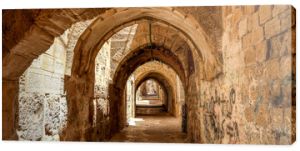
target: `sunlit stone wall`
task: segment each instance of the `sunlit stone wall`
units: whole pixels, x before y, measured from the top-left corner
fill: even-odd
[[[66,57],[66,49],[68,30],[63,35],[55,39],[53,45],[48,50],[33,61],[31,65],[20,78],[19,97],[19,106],[18,121],[19,119],[18,135],[20,140],[59,140],[59,135],[66,123],[67,106],[66,101],[66,96],[64,90],[64,77]]]

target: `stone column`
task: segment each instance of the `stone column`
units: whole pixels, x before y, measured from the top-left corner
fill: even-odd
[[[17,140],[18,138],[16,131],[17,125],[18,124],[17,120],[16,115],[18,111],[18,96],[19,86],[19,82],[18,80],[10,81],[3,79],[2,84],[2,139],[5,140]]]

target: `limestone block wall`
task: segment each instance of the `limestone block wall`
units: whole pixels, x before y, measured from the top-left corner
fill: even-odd
[[[19,79],[19,111],[18,115],[19,125],[17,133],[20,140],[59,140],[59,135],[66,123],[67,106],[66,101],[66,96],[64,90],[64,78],[66,58],[66,47],[68,31],[66,31],[63,35],[55,39],[53,44],[46,52],[35,59],[31,65]]]
[[[129,52],[130,54],[130,50],[132,42],[135,36],[136,30],[138,26],[138,24],[134,24],[134,25],[129,26],[122,29],[116,33],[110,38],[111,44],[111,77],[113,77],[116,70],[120,63]]]
[[[221,143],[262,144],[290,144],[294,142],[295,138],[295,67],[295,11],[292,6],[234,6],[223,8],[223,29],[222,44],[223,64],[223,74],[210,81],[196,80],[196,84],[190,88],[198,90],[198,95],[189,98],[189,102],[195,106],[190,107],[191,111],[189,114],[189,126],[193,134],[189,133],[191,140],[195,142],[210,143]],[[202,67],[199,64],[195,66]],[[195,73],[198,75],[202,73]]]
[[[130,123],[130,119],[135,117],[135,86],[134,88],[135,84],[135,79],[133,74],[132,77],[131,75],[127,81],[126,86],[126,100],[127,104],[126,105],[126,109],[127,123]]]
[[[90,19],[92,20],[89,20],[78,22],[72,25],[70,29],[68,29],[69,31],[68,37],[68,41],[66,49],[67,49],[66,59],[66,63],[65,74],[69,76],[71,75],[71,71],[72,67],[73,59],[74,52],[73,51],[79,38],[81,35],[91,23],[94,19]]]
[[[104,139],[109,133],[109,116],[108,118],[109,110],[108,86],[111,79],[110,75],[111,69],[111,57],[110,53],[111,49],[111,44],[109,39],[102,47],[98,54],[97,54],[95,62],[95,75],[94,96],[94,108],[93,125],[96,134],[99,139]]]

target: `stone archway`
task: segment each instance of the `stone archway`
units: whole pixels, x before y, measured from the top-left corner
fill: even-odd
[[[209,71],[213,75],[217,65],[218,64],[213,55],[211,54],[212,48],[204,37],[205,34],[201,34],[202,30],[194,20],[186,16],[182,16],[179,14],[174,15],[174,10],[173,11],[167,8],[141,8],[137,9],[121,9],[113,10],[96,19],[81,36],[74,50],[74,60],[72,68],[72,75],[70,80],[66,83],[68,104],[72,106],[72,103],[77,104],[69,108],[69,115],[75,116],[82,116],[84,121],[79,122],[83,124],[78,129],[78,131],[86,132],[87,127],[91,127],[89,123],[91,122],[89,118],[90,107],[88,105],[92,96],[93,92],[94,70],[93,72],[95,58],[103,43],[112,35],[117,31],[142,19],[155,20],[163,22],[179,30],[186,38],[185,38],[192,52],[190,55],[200,55],[204,57],[204,63]],[[129,70],[123,76],[113,81],[117,83],[117,87],[112,85],[110,91],[113,94],[123,94],[122,85],[115,81],[121,79],[126,80],[128,76]],[[112,132],[118,131],[123,126],[113,123]],[[166,53],[164,61],[168,62],[173,61],[167,55],[171,54],[173,53]],[[180,79],[184,80],[188,77],[181,75],[188,72],[178,72]],[[78,121],[75,120],[68,123],[69,126],[74,127],[71,125],[78,125]],[[119,108],[125,104],[120,105],[115,107],[111,107],[112,111],[115,110],[120,111]],[[119,116],[124,115],[123,114],[111,116],[111,119],[115,119],[120,120]],[[81,138],[85,138],[85,135],[77,131],[76,135]],[[87,103],[83,108],[77,100],[81,100]],[[81,106],[81,110],[84,114],[80,114],[76,106]],[[110,99],[117,100],[117,95]],[[180,64],[180,61],[175,61],[174,64]],[[185,20],[187,24],[183,24],[181,20]],[[110,12],[112,16],[106,18]],[[173,14],[174,16],[170,17],[169,13]],[[79,89],[73,91],[74,87]],[[197,30],[191,31],[194,27]],[[178,66],[182,71],[183,67]],[[199,44],[204,42],[203,46]],[[116,102],[112,101],[112,105]],[[199,50],[203,51],[200,54]],[[196,43],[197,40],[200,43]],[[147,59],[153,59],[151,57]],[[118,97],[122,99],[122,96]],[[74,110],[76,113],[72,113]],[[196,36],[197,31],[199,32]],[[188,61],[193,61],[193,59]],[[178,68],[174,70],[178,70]],[[185,29],[190,28],[192,29]]]
[[[77,62],[73,62],[73,67],[72,74],[76,74],[80,76],[89,70],[93,61],[99,50],[102,46],[105,41],[115,33],[121,29],[128,26],[138,22],[140,20],[145,19],[152,20],[156,20],[172,26],[180,31],[186,38],[192,51],[199,56],[203,57],[205,66],[207,66],[206,70],[210,70],[211,75],[208,75],[208,79],[212,78],[219,73],[221,69],[219,66],[220,65],[218,60],[213,54],[215,50],[211,44],[206,37],[205,33],[199,24],[191,16],[185,15],[173,8],[132,8],[130,9],[113,9],[97,18],[87,29],[82,35],[74,51],[75,52],[74,59]]]
[[[125,119],[124,114],[125,116],[125,103],[124,98],[122,99],[126,82],[128,78],[135,70],[137,68],[150,61],[155,60],[159,60],[163,62],[173,68],[180,78],[180,79],[185,80],[184,70],[180,62],[176,56],[170,51],[162,48],[158,48],[154,49],[155,47],[149,49],[146,45],[145,48],[142,47],[132,52],[122,61],[117,69],[113,79],[113,84],[110,85],[110,97],[111,103],[110,107],[111,119],[118,119],[111,122],[113,122],[111,127],[113,127],[112,133],[116,132],[124,127]],[[117,123],[115,122],[120,121]]]
[[[213,52],[215,51],[214,47],[209,44],[209,39],[202,28],[195,19],[191,16],[172,8],[136,8],[126,9],[111,9],[100,15],[86,30],[81,36],[78,41],[74,51],[75,52],[71,78],[66,82],[65,87],[67,91],[67,96],[68,104],[72,104],[68,111],[69,115],[73,115],[68,120],[68,125],[76,127],[78,128],[69,134],[62,134],[62,140],[89,140],[88,132],[93,128],[90,125],[92,119],[90,114],[91,106],[88,101],[92,99],[93,89],[93,85],[89,82],[94,81],[94,77],[90,76],[94,74],[94,60],[99,49],[106,40],[117,31],[127,26],[138,22],[142,20],[154,20],[160,22],[176,29],[187,43],[191,51],[189,56],[195,55],[203,59],[203,63],[207,66],[209,70],[213,71],[211,75],[219,72],[218,64],[218,60],[214,57]],[[51,39],[57,36],[72,24],[79,20],[85,20],[77,16],[75,12],[62,10],[61,15],[55,16],[49,20],[49,25],[47,24],[48,20],[42,20],[31,29],[38,32],[31,32],[34,33],[40,33],[40,39],[45,40],[39,46],[25,52],[18,51],[19,45],[12,49],[12,53],[8,55],[4,60],[4,69],[7,69],[3,75],[3,79],[9,78],[12,79],[17,79],[28,66],[34,58],[43,52],[45,48],[52,43]],[[20,63],[14,62],[12,58],[21,57],[21,59],[15,59],[26,63],[14,70],[8,70],[7,66],[15,66]],[[69,13],[70,17],[66,25],[64,22],[60,22],[64,15]],[[187,76],[180,75],[180,80],[186,80]],[[97,14],[99,10],[91,10],[91,14]],[[31,47],[25,40],[25,44],[21,43],[25,47]],[[56,23],[50,20],[58,16]],[[81,117],[82,121],[78,123],[76,118]],[[85,12],[79,9],[83,16],[87,15]],[[27,41],[35,35],[28,35]],[[4,82],[4,87],[13,87],[10,86]],[[10,96],[6,96],[9,98],[17,96],[17,94]],[[12,106],[13,102],[5,104]],[[178,72],[181,74],[185,74],[188,72]],[[57,25],[62,24],[62,29]],[[180,61],[173,62],[177,65]],[[14,86],[14,90],[18,88],[18,86]],[[11,112],[10,114],[14,115],[8,106],[8,108]],[[44,24],[46,28],[41,28]],[[13,82],[9,82],[9,85],[13,84]],[[180,70],[184,69],[181,65]],[[8,119],[6,121],[14,121]],[[11,131],[15,131],[13,127]]]
[[[173,115],[175,115],[174,111],[176,110],[175,104],[176,100],[175,99],[176,97],[174,96],[175,92],[174,88],[170,85],[170,81],[163,74],[153,71],[155,72],[150,72],[145,75],[144,75],[136,80],[136,83],[135,90],[138,90],[142,83],[150,79],[153,79],[157,81],[163,88],[163,89],[167,95],[167,111]],[[138,91],[135,91],[135,95],[136,93]]]

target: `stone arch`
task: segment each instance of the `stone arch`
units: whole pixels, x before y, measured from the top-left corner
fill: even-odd
[[[113,80],[116,85],[118,88],[122,88],[124,84],[124,82],[135,69],[145,63],[151,61],[156,60],[160,61],[169,66],[176,72],[182,81],[186,81],[187,75],[184,74],[184,69],[178,57],[170,50],[163,47],[158,47],[154,45],[150,47],[148,45],[144,45],[137,48],[127,55],[121,62],[117,68],[114,75]],[[130,71],[127,74],[126,71]]]
[[[18,122],[15,111],[18,111],[18,104],[19,78],[31,64],[33,60],[49,49],[53,43],[55,37],[58,37],[64,33],[74,23],[91,19],[106,11],[108,9],[89,9],[51,9],[39,10],[41,9],[25,10],[14,10],[3,10],[4,19],[6,22],[5,30],[4,31],[2,65],[2,81],[3,94],[5,94],[2,98],[4,111],[2,111],[3,115],[3,133],[3,140],[14,140],[18,139],[16,131]],[[8,38],[6,37],[13,37],[13,40]],[[9,18],[16,18],[12,20]],[[22,24],[18,21],[21,20]],[[7,30],[7,24],[9,27]]]
[[[175,97],[174,95],[175,91],[173,87],[171,86],[170,82],[166,76],[158,72],[152,71],[151,71],[144,75],[140,75],[143,77],[138,77],[140,78],[136,79],[136,83],[137,83],[135,87],[135,96],[137,91],[137,90],[143,82],[148,81],[146,80],[152,79],[156,80],[163,88],[165,92],[167,95],[167,110],[169,110],[168,106],[171,105],[172,111],[171,109],[171,114],[174,115],[175,107],[174,105],[175,103]]]
[[[179,59],[182,63],[184,69],[186,73],[184,74],[188,75],[193,74],[195,69],[194,66],[194,61],[191,61],[198,56],[193,55],[192,51],[188,43],[187,39],[182,33],[171,26],[165,24],[157,21],[151,21],[144,19],[140,21],[139,20],[138,26],[136,29],[134,37],[131,42],[131,46],[125,51],[123,51],[121,56],[118,56],[119,60],[117,63],[118,65],[121,61],[127,54],[141,46],[151,46],[153,45],[158,47],[162,47],[166,48],[170,50],[176,55],[177,55]],[[161,34],[164,33],[166,34]],[[115,67],[114,70],[115,72]]]
[[[219,72],[218,63],[217,59],[213,55],[214,49],[204,32],[201,26],[190,15],[186,15],[173,8],[136,8],[126,9],[110,9],[96,19],[81,36],[75,48],[74,63],[72,70],[72,76],[66,83],[68,104],[74,103],[75,105],[71,108],[70,113],[76,113],[72,116],[77,117],[82,112],[77,112],[78,110],[82,111],[83,120],[82,125],[77,128],[79,133],[75,132],[79,136],[72,137],[72,139],[83,140],[88,137],[84,132],[88,131],[86,127],[90,127],[89,124],[90,123],[89,114],[90,107],[86,106],[81,106],[79,102],[73,100],[81,100],[88,104],[93,92],[93,86],[89,85],[89,81],[93,81],[94,77],[88,76],[94,74],[94,65],[93,61],[99,49],[106,40],[106,38],[115,33],[119,28],[121,29],[124,25],[137,22],[141,19],[157,20],[174,27],[180,31],[186,38],[194,54],[198,54],[199,56],[203,56],[205,65],[214,73]],[[38,39],[42,41],[33,51],[26,52],[22,51],[17,51],[25,44],[23,43],[13,48],[11,54],[4,58],[4,70],[3,79],[10,78],[6,80],[16,80],[21,75],[31,62],[35,58],[45,51],[53,42],[53,38],[63,32],[78,20],[85,20],[79,16],[82,15],[86,17],[88,15],[79,10],[78,12],[62,10],[57,20],[53,21],[55,17],[49,20],[50,24],[45,24],[45,20],[41,19],[42,21],[38,23],[32,28],[31,32],[36,34],[41,33]],[[29,37],[22,42],[32,40],[36,43],[35,35],[29,35]],[[25,63],[16,70],[13,67],[19,66],[20,62],[14,62],[14,60],[24,61]],[[67,19],[69,20],[66,24],[61,22],[61,19]],[[100,12],[93,10],[91,14],[96,14]],[[27,47],[31,49],[31,47],[27,42]],[[77,89],[73,92],[67,90],[73,90]],[[71,117],[69,121],[75,119]],[[75,125],[79,125],[75,121]],[[67,14],[67,17],[62,17]]]
[[[135,77],[135,85],[136,83],[136,82],[141,80],[141,78],[150,73],[152,73],[152,72],[161,74],[168,79],[170,85],[172,85],[174,89],[176,97],[176,103],[178,106],[174,112],[175,114],[176,112],[176,117],[180,116],[182,109],[180,106],[182,104],[187,100],[186,95],[187,97],[186,90],[184,87],[184,85],[188,85],[182,81],[181,80],[178,75],[173,69],[173,68],[168,65],[158,61],[150,61],[140,66],[130,75]]]
[[[23,31],[16,27],[15,28],[19,31],[18,35],[11,35],[16,39],[12,42],[8,39],[4,39],[4,43],[3,47],[5,54],[3,57],[3,68],[2,79],[9,81],[16,81],[23,74],[26,69],[30,66],[31,62],[44,52],[48,50],[53,43],[55,37],[58,37],[71,27],[74,23],[87,20],[94,18],[100,14],[104,13],[107,9],[102,8],[100,9],[94,9],[88,8],[84,9],[65,9],[29,10],[19,10],[19,15],[23,14],[32,15],[25,22],[26,25],[21,24],[27,28]],[[9,15],[13,15],[14,10],[5,10],[5,16],[7,13],[7,17],[12,17]],[[12,16],[18,18],[24,17],[16,15],[16,16]]]
[[[121,62],[117,68],[116,72],[113,78],[113,83],[109,85],[110,102],[111,100],[110,109],[110,115],[112,119],[118,119],[112,122],[119,121],[119,123],[113,123],[113,133],[123,128],[126,120],[125,116],[125,107],[126,103],[124,97],[123,99],[124,89],[127,80],[132,73],[140,66],[150,61],[157,60],[163,62],[169,66],[175,71],[182,81],[185,81],[186,77],[184,74],[184,70],[181,63],[175,55],[169,50],[159,47],[152,46],[150,49],[148,46],[142,46],[128,54]]]
[[[72,73],[80,76],[88,71],[91,67],[93,63],[92,62],[97,54],[99,50],[105,41],[115,33],[121,29],[125,27],[133,24],[137,22],[142,19],[157,20],[165,23],[176,28],[177,29],[186,36],[187,40],[190,45],[191,49],[197,54],[204,57],[204,63],[210,71],[212,77],[221,71],[219,65],[217,58],[213,55],[215,51],[208,39],[202,28],[194,18],[188,15],[183,14],[173,8],[125,8],[123,9],[116,9],[110,10],[103,14],[94,21],[86,30],[82,35],[74,51],[75,52],[74,59],[73,66]]]
[[[137,9],[133,8],[131,9],[116,9],[110,10],[98,17],[86,30],[81,36],[74,50],[74,54],[71,78],[68,80],[66,85],[67,89],[67,96],[69,105],[73,103],[78,105],[74,105],[76,113],[72,114],[73,110],[69,109],[70,113],[69,115],[79,116],[80,112],[78,112],[76,106],[82,106],[75,100],[81,100],[89,102],[93,93],[94,70],[95,62],[95,57],[105,41],[115,33],[123,28],[138,22],[143,19],[157,20],[174,27],[184,34],[189,45],[193,55],[203,56],[204,62],[207,66],[207,67],[213,71],[216,64],[209,61],[217,62],[211,52],[214,51],[205,37],[205,35],[201,27],[192,17],[184,16],[173,9],[165,8],[139,8]],[[85,123],[89,126],[82,125],[82,129],[87,129],[83,127],[92,127],[87,123],[91,123],[89,120],[90,107],[86,106],[81,108],[82,114],[84,122],[78,122],[81,123]],[[110,89],[110,93],[115,94],[122,94],[124,93],[119,91],[122,90],[122,85],[118,83],[121,87],[117,88],[114,86]],[[117,132],[123,126],[118,126],[115,122],[111,132]],[[119,111],[120,106],[122,109],[122,104],[116,107],[111,105],[111,111],[115,110]],[[186,79],[186,76],[182,76],[182,72],[177,72],[182,81]],[[111,119],[116,119],[120,121],[118,115],[111,115]],[[124,75],[120,79],[127,80],[128,75]],[[165,61],[171,61],[170,57],[165,57]],[[112,96],[111,100],[117,100],[116,96]],[[86,133],[86,130],[78,130],[84,133]],[[180,62],[176,60],[175,64],[180,64]],[[76,120],[73,125],[78,125]],[[86,137],[82,133],[81,138]],[[180,68],[183,72],[182,64]],[[77,87],[79,89],[72,90]],[[180,69],[174,69],[178,71]],[[118,96],[121,98],[124,96]],[[112,104],[116,103],[112,101]],[[125,123],[121,121],[120,123]]]

